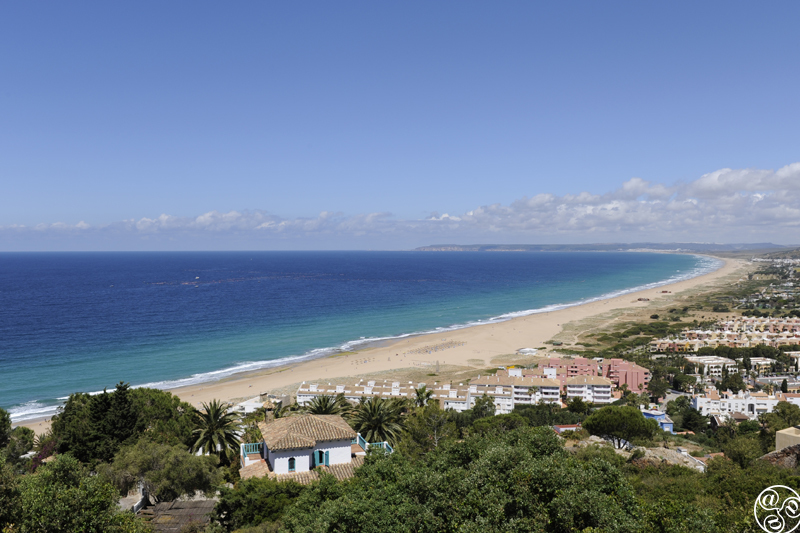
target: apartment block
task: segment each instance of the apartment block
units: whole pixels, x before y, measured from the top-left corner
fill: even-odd
[[[612,383],[610,379],[596,376],[578,376],[566,379],[567,400],[577,397],[588,403],[605,404],[610,404],[613,400],[611,395]]]

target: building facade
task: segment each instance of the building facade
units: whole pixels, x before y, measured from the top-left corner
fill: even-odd
[[[751,393],[742,391],[735,393],[724,391],[711,390],[704,394],[694,396],[691,401],[691,406],[697,410],[703,415],[710,416],[716,415],[731,416],[735,413],[742,413],[754,421],[759,415],[772,412],[779,402],[788,402],[800,406],[800,394],[783,393],[779,392],[771,395],[761,392]]]
[[[611,380],[602,377],[594,376],[579,376],[566,379],[566,392],[567,400],[574,398],[580,398],[585,402],[599,404],[610,404],[613,400],[611,394],[612,384]]]

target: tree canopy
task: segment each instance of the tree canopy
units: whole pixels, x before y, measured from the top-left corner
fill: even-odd
[[[583,428],[592,434],[611,439],[616,448],[620,448],[635,438],[651,438],[659,428],[655,420],[645,418],[637,408],[629,406],[607,406],[596,411],[583,422]]]
[[[345,399],[344,394],[340,394],[335,396],[329,395],[321,395],[317,396],[302,408],[303,412],[320,415],[340,415],[346,417],[352,413],[353,409],[352,405]]]
[[[355,430],[361,434],[368,442],[388,442],[393,446],[400,440],[404,422],[402,412],[404,408],[403,403],[394,399],[386,399],[375,397],[367,400],[359,405],[352,417],[351,423]]]
[[[414,531],[426,532],[453,531],[478,532],[581,531],[591,527],[611,532],[633,530],[637,524],[635,497],[621,473],[605,462],[583,463],[569,456],[562,447],[557,436],[548,428],[532,428],[524,427],[504,433],[470,437],[460,442],[448,442],[427,455],[423,462],[411,462],[400,454],[370,457],[351,482],[339,484],[329,475],[304,492],[282,517],[284,529],[290,532],[381,531],[388,533]]]
[[[140,439],[135,445],[122,448],[110,465],[101,471],[124,495],[140,481],[149,494],[159,501],[170,501],[184,495],[193,495],[198,490],[211,495],[222,476],[216,468],[217,461],[213,457],[194,455],[181,445],[158,444],[147,439]]]
[[[195,412],[195,428],[192,433],[194,440],[191,450],[195,452],[201,451],[204,453],[218,456],[221,463],[226,465],[230,462],[229,458],[231,454],[238,455],[239,443],[238,433],[240,428],[240,417],[234,412],[230,410],[230,405],[215,399],[208,403],[203,403],[203,410]]]
[[[73,393],[52,420],[52,431],[59,453],[69,452],[84,463],[110,462],[121,446],[132,443],[146,433],[151,440],[173,444],[190,445],[191,423],[194,408],[168,392],[152,389],[130,389],[127,383],[119,383],[115,390],[92,396],[84,393]]]
[[[23,476],[17,481],[19,489],[11,508],[15,515],[11,518],[17,529],[10,530],[25,532],[72,533],[76,532],[97,533],[113,532],[138,533],[150,530],[131,513],[120,511],[117,504],[118,496],[116,489],[101,476],[93,476],[71,455],[58,455],[53,461],[38,469],[36,473]]]

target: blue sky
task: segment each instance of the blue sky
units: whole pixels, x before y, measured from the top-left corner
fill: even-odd
[[[441,242],[551,242],[712,241],[799,243],[800,201],[800,52],[796,32],[800,3],[489,2],[241,2],[233,5],[205,2],[69,3],[15,2],[0,7],[0,250],[405,248]]]

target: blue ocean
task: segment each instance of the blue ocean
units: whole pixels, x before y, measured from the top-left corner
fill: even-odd
[[[150,253],[0,253],[0,406],[10,411],[15,421],[53,414],[65,397],[75,391],[93,392],[122,382],[166,388],[220,379],[231,374],[358,348],[366,343],[436,330],[457,328],[562,307],[696,276],[719,267],[720,261],[702,256],[650,253],[277,252],[162,252]]]

